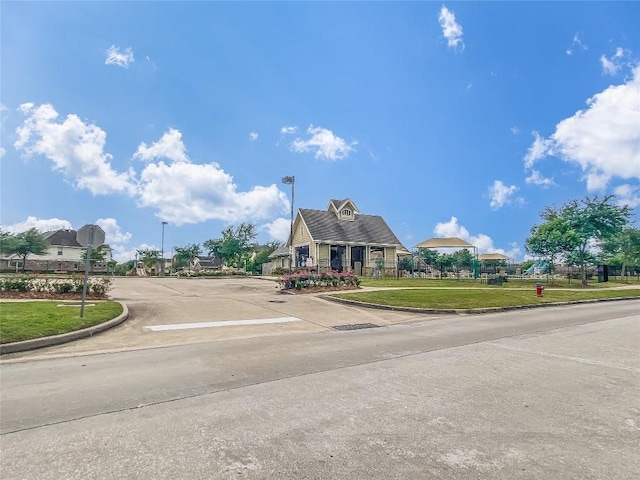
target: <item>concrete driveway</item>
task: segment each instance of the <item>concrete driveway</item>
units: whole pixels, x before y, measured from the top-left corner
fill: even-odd
[[[130,318],[121,325],[97,336],[58,346],[4,356],[3,360],[25,356],[50,356],[130,350],[224,340],[307,332],[330,331],[336,325],[359,323],[371,323],[382,326],[445,316],[357,308],[328,302],[312,294],[282,294],[275,281],[253,278],[131,278],[114,278],[114,287],[110,293],[113,299],[124,302],[129,308]],[[249,320],[252,324],[241,324]]]

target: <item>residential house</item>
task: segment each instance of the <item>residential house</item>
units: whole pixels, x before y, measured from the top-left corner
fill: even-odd
[[[327,270],[345,271],[352,270],[357,275],[396,275],[398,254],[406,250],[381,216],[361,214],[353,201],[347,198],[343,200],[330,200],[327,210],[299,209],[293,225],[293,239],[287,240],[286,249],[292,244],[294,248],[293,257],[295,269],[306,268],[320,271]],[[276,255],[274,260],[279,260],[288,267],[288,258],[285,250],[283,255]]]
[[[263,275],[269,275],[275,269],[289,269],[290,246],[280,246],[273,252],[269,256],[270,262],[267,264],[263,264]]]
[[[223,269],[223,263],[221,259],[217,257],[213,256],[199,256],[193,258],[191,265],[191,271],[196,272],[217,271]]]
[[[61,229],[42,233],[43,236],[49,244],[47,252],[42,255],[36,255],[30,254],[26,260],[25,271],[34,272],[46,272],[50,271],[59,272],[84,272],[85,266],[85,261],[83,257],[84,248],[77,241],[77,231],[69,229]],[[91,272],[107,272],[109,263],[112,259],[112,254],[111,249],[108,245],[104,245],[100,248],[104,255],[104,259],[99,261],[92,262],[91,267]],[[21,271],[22,267],[22,258],[15,256],[8,260],[9,265]]]

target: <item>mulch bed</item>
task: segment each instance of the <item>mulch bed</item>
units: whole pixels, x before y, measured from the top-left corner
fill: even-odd
[[[82,293],[61,293],[39,292],[28,292],[6,291],[0,291],[0,299],[18,299],[49,300],[82,300]],[[86,293],[86,299],[91,300],[107,300],[108,296],[105,294]]]

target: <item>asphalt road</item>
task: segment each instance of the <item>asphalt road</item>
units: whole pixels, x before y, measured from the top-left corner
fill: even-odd
[[[220,341],[219,337],[180,345],[96,354],[54,352],[58,358],[17,357],[0,364],[0,475],[3,479],[211,479],[240,478],[273,479],[414,479],[433,478],[456,479],[631,479],[640,478],[638,451],[640,440],[640,301],[628,301],[472,316],[414,319],[374,329],[342,332],[326,328],[282,334],[251,335]]]

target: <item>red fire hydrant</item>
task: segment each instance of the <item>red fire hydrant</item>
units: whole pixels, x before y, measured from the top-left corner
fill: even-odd
[[[539,297],[543,297],[543,290],[544,288],[542,284],[540,283],[536,283],[536,296]]]

